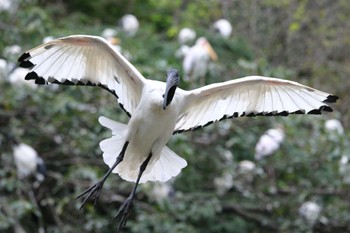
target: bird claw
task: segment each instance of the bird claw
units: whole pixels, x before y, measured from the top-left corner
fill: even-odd
[[[76,197],[77,199],[82,197],[87,194],[87,195],[84,199],[79,209],[80,211],[82,208],[86,203],[88,199],[90,199],[91,196],[94,201],[94,207],[96,207],[98,198],[99,198],[101,190],[103,186],[103,182],[99,181],[86,190],[78,196]]]
[[[118,232],[123,228],[125,227],[130,210],[132,205],[133,199],[132,197],[128,197],[120,207],[118,212],[115,217],[115,218],[119,218],[117,217],[121,216],[121,219],[118,228],[117,232]]]

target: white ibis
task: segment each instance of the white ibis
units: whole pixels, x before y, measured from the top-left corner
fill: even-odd
[[[13,154],[17,170],[18,177],[21,179],[28,176],[33,175],[39,183],[43,181],[45,177],[46,169],[45,163],[35,150],[35,149],[28,145],[23,143],[18,143],[20,144],[16,144],[13,148]]]
[[[185,27],[187,28],[182,28],[179,33],[178,36],[178,40],[180,44],[185,44],[195,39],[196,37],[196,33],[193,29],[189,28]]]
[[[220,83],[213,84],[189,91],[178,88],[180,79],[178,72],[174,69],[169,69],[166,74],[166,82],[147,79],[103,38],[93,36],[75,35],[54,40],[46,44],[41,45],[24,53],[18,60],[20,66],[31,68],[25,79],[30,80],[34,79],[37,84],[46,84],[55,83],[69,85],[79,85],[98,86],[109,91],[116,96],[121,107],[130,118],[128,126],[104,117],[98,118],[101,124],[112,130],[112,137],[101,142],[100,146],[103,152],[103,159],[110,168],[102,179],[79,196],[87,195],[83,201],[82,207],[91,196],[96,203],[104,182],[111,172],[117,173],[125,180],[136,183],[130,195],[120,208],[117,215],[121,215],[120,229],[125,225],[138,184],[148,181],[166,181],[179,174],[181,169],[187,165],[186,161],[168,148],[166,144],[173,134],[196,129],[227,118],[247,116],[265,115],[312,114],[319,114],[323,111],[332,111],[327,103],[335,102],[339,97],[300,84],[292,81],[256,76],[252,76]]]
[[[185,75],[184,79],[192,84],[200,78],[200,84],[203,85],[205,84],[205,75],[207,71],[209,62],[210,60],[217,61],[217,56],[215,52],[206,38],[200,37],[196,42],[194,46],[192,46],[188,52],[187,52],[183,61],[183,68]]]
[[[129,36],[134,36],[138,30],[139,28],[139,22],[135,15],[127,14],[123,16],[120,21],[121,29]]]
[[[274,128],[266,131],[260,138],[255,148],[255,158],[256,160],[260,160],[267,156],[271,155],[272,154],[279,149],[281,143],[283,142],[284,138],[284,132],[282,128]]]
[[[213,25],[214,30],[220,34],[223,38],[229,38],[232,32],[232,28],[231,24],[228,20],[224,19],[218,19]]]

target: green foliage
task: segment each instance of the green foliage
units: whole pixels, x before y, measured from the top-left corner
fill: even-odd
[[[116,28],[118,20],[124,13],[133,13],[139,18],[141,27],[134,38],[119,32],[121,47],[131,55],[130,60],[145,77],[163,81],[165,72],[170,66],[181,70],[182,61],[173,55],[178,47],[177,33],[183,26],[193,27],[199,36],[206,36],[218,54],[219,60],[211,64],[206,79],[207,83],[217,82],[254,74],[294,80],[341,96],[341,102],[333,106],[336,112],[320,116],[306,116],[239,118],[224,121],[193,132],[177,135],[169,142],[169,147],[188,161],[188,165],[177,178],[170,182],[175,191],[171,196],[160,201],[154,200],[153,184],[140,185],[125,232],[350,232],[348,183],[344,182],[345,176],[339,172],[341,156],[350,154],[348,99],[349,49],[349,4],[346,0],[330,2],[325,0],[316,1],[226,1],[192,1],[125,1],[104,0],[100,1],[53,1],[28,0],[19,2],[12,12],[0,11],[0,57],[5,57],[4,48],[18,43],[22,48],[23,52],[41,43],[44,36],[52,35],[56,37],[74,34],[89,34],[100,35],[105,27]],[[74,198],[101,177],[108,167],[102,161],[99,142],[112,134],[99,125],[97,119],[101,114],[125,123],[129,120],[112,95],[99,88],[61,86],[57,87],[41,86],[34,90],[28,87],[11,85],[7,80],[0,80],[0,231],[6,233],[22,227],[27,232],[37,232],[40,227],[49,232],[113,232],[118,223],[112,218],[131,190],[133,185],[112,174],[105,184],[96,208],[90,203],[79,212],[80,202]],[[32,187],[30,179],[18,180],[12,155],[12,145],[8,138],[11,134],[35,148],[47,163],[48,177],[40,187]],[[254,160],[254,148],[259,138],[267,129],[278,125],[284,126],[286,140],[274,155],[259,161]],[[312,199],[322,206],[321,217],[311,227],[298,213],[301,204]],[[233,23],[233,36],[227,40],[215,34],[211,27],[213,21],[224,16]],[[246,176],[241,176],[238,171],[239,162],[244,160],[255,161],[256,172],[251,182],[245,183]],[[329,117],[342,120],[345,130],[344,134],[328,133],[323,125]],[[227,174],[233,177],[233,186],[222,194],[218,193],[214,180]],[[14,58],[5,58],[10,62],[15,62]],[[186,82],[181,86],[186,89]]]

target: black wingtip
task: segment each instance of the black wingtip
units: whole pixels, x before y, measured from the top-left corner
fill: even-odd
[[[47,82],[44,78],[38,76],[36,72],[32,71],[33,72],[29,72],[25,77],[25,80],[35,80],[35,84],[43,85],[48,83]]]
[[[35,84],[42,85],[48,84],[47,83],[47,82],[44,78],[40,77],[39,77],[35,80]]]
[[[30,72],[25,76],[25,80],[36,80],[38,77],[37,73],[35,72]]]
[[[321,109],[314,109],[308,112],[307,113],[307,114],[314,115],[320,115],[321,113]]]
[[[24,53],[18,58],[18,62],[24,62],[22,61],[27,60],[28,57],[29,59],[30,55],[29,53]]]
[[[20,67],[27,68],[31,68],[35,65],[30,61],[29,60],[30,56],[31,57],[29,53],[23,53],[18,59],[19,65]]]
[[[329,95],[326,100],[322,101],[325,103],[332,103],[336,102],[339,98],[338,96],[333,95]]]

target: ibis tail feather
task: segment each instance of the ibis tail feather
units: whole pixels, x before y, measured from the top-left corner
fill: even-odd
[[[161,152],[160,156],[153,156],[156,160],[149,163],[140,180],[140,183],[144,183],[148,181],[160,181],[164,182],[175,176],[176,176],[180,173],[181,169],[187,166],[187,162],[167,147],[164,147]],[[110,167],[114,164],[116,157],[120,152],[124,146],[127,129],[127,125],[114,121],[105,117],[101,116],[98,121],[104,126],[112,130],[112,137],[104,140],[100,142],[100,147],[103,152],[103,159],[106,164]],[[132,182],[136,182],[138,171],[139,166],[136,166],[137,169],[130,169],[130,166],[123,160],[113,171],[113,173],[117,173],[124,180]],[[125,157],[132,156],[126,149]]]

